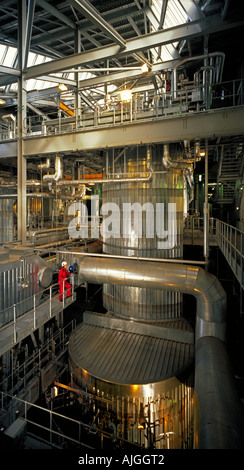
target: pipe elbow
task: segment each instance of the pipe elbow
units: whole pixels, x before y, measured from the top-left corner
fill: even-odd
[[[197,300],[198,306],[198,315],[204,320],[208,322],[213,322],[218,323],[225,322],[226,318],[226,294],[222,286],[216,276],[213,275],[206,271],[201,268],[199,268],[195,286],[194,289]]]

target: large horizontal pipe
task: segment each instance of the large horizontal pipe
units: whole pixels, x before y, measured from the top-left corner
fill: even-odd
[[[195,335],[196,347],[195,389],[199,400],[201,420],[200,427],[200,448],[241,448],[243,439],[243,411],[234,387],[229,385],[233,383],[233,377],[229,363],[228,356],[225,350],[226,294],[220,283],[216,277],[199,267],[182,265],[131,260],[102,259],[101,257],[82,257],[79,267],[80,279],[96,284],[117,284],[142,288],[170,290],[192,295],[196,298],[197,302]],[[204,359],[209,347],[214,345],[214,353],[209,353],[208,361]],[[216,375],[210,373],[210,368],[217,369]],[[226,399],[232,406],[226,405]],[[211,376],[212,380],[208,380]]]
[[[214,322],[222,326],[226,318],[226,294],[217,278],[201,268],[194,266],[188,266],[181,264],[174,264],[140,261],[140,262],[128,259],[101,259],[101,257],[84,257],[80,264],[80,276],[89,282],[101,284],[105,283],[110,284],[117,284],[143,288],[169,290],[183,293],[190,294],[196,297],[198,306],[197,311],[197,316],[201,318],[203,322]],[[203,331],[207,328],[201,323],[199,326],[199,331]],[[219,332],[218,332],[224,340],[224,331]]]
[[[26,195],[27,197],[36,198],[48,198],[52,197],[52,195],[51,195],[47,193],[27,193]],[[8,199],[12,198],[14,199],[18,197],[17,193],[15,194],[9,194],[5,193],[7,194],[0,194],[0,199]],[[54,194],[53,196],[54,197]]]
[[[73,185],[88,184],[92,183],[97,184],[120,183],[142,182],[144,182],[151,181],[153,174],[151,170],[148,175],[143,177],[133,177],[111,178],[107,178],[97,179],[97,178],[86,180],[88,179],[78,180],[60,180],[56,182],[57,186],[68,186]]]
[[[160,258],[146,257],[130,256],[130,260],[144,261],[148,262],[150,261],[159,262],[176,263],[189,264],[194,265],[192,264],[201,265],[205,265],[207,261],[197,260],[198,261],[190,260],[185,260],[170,258]],[[100,253],[99,257],[103,258],[116,259],[123,259],[128,260],[128,256],[120,255],[115,255]],[[60,253],[67,254],[73,254],[77,255],[77,253],[76,252],[64,251],[59,251]],[[97,256],[99,255],[92,253],[86,253],[81,255],[82,256]]]

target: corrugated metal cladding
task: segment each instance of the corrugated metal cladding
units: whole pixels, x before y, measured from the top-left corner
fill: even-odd
[[[90,314],[76,330],[70,338],[69,351],[71,362],[79,369],[84,369],[94,377],[117,384],[145,384],[157,382],[181,374],[192,364],[194,357],[194,341],[189,335],[185,335],[185,343],[179,340],[183,330],[178,330],[175,322],[172,328],[176,328],[175,335],[173,329],[171,335],[158,326],[151,332],[149,324],[143,332],[144,325],[133,323],[132,331],[123,329],[123,322],[104,326],[102,322],[98,321],[96,326],[95,321],[88,319],[94,315]],[[185,329],[185,325],[181,322],[178,327]],[[134,331],[138,326],[138,332]],[[158,337],[155,331],[158,330]]]

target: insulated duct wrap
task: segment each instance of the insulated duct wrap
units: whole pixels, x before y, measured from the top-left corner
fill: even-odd
[[[152,153],[150,148],[139,149],[138,156],[128,149],[119,157],[114,158],[110,155],[108,169],[119,175],[125,171],[125,154],[126,156],[126,170],[132,178],[136,175],[145,174],[152,168],[154,177],[149,181],[142,184],[134,182],[122,183],[111,183],[103,186],[103,203],[116,204],[120,214],[120,233],[103,239],[103,252],[109,254],[126,256],[166,258],[181,258],[183,254],[183,216],[184,204],[183,199],[184,185],[183,176],[179,168],[167,172],[162,165],[162,156],[163,148],[159,147]],[[144,288],[139,287],[113,285],[105,283],[103,290],[103,296],[104,306],[110,311],[119,316],[134,319],[139,319],[145,321],[157,321],[162,319],[179,317],[181,312],[181,297],[179,293],[148,289],[145,283]],[[172,247],[160,248],[159,244],[163,239],[159,237],[156,225],[156,206],[160,202],[162,209],[162,225],[167,232],[168,226],[168,203],[176,203],[176,224],[172,236],[176,239]],[[139,207],[143,211],[136,213],[131,211],[131,230],[125,237],[123,232],[125,224],[130,222],[124,209],[125,204],[131,204],[131,208]],[[148,221],[147,204],[154,209],[154,219],[151,225],[153,233],[148,236]],[[138,237],[138,228],[141,221],[141,236]]]

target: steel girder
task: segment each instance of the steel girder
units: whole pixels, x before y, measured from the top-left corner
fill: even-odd
[[[71,55],[65,58],[57,59],[43,64],[39,64],[26,69],[25,78],[28,79],[54,72],[59,72],[67,69],[102,60],[111,58],[116,56],[117,58],[130,55],[137,52],[146,50],[166,44],[190,38],[197,37],[235,27],[244,23],[243,21],[238,21],[234,23],[222,21],[220,15],[213,15],[213,16],[188,23],[164,30],[161,30],[128,40],[122,49],[119,44],[114,44]]]
[[[24,150],[23,150],[25,157],[46,155],[58,152],[67,153],[75,151],[82,151],[108,148],[138,145],[153,143],[161,143],[210,138],[244,135],[243,120],[244,122],[244,107],[241,108],[221,109],[208,112],[179,115],[147,121],[145,120],[125,123],[121,125],[117,125],[112,127],[104,126],[97,128],[87,128],[79,132],[39,137],[28,137],[23,139]],[[8,142],[4,141],[0,146],[0,157],[12,157],[16,156],[17,147],[15,142]]]

